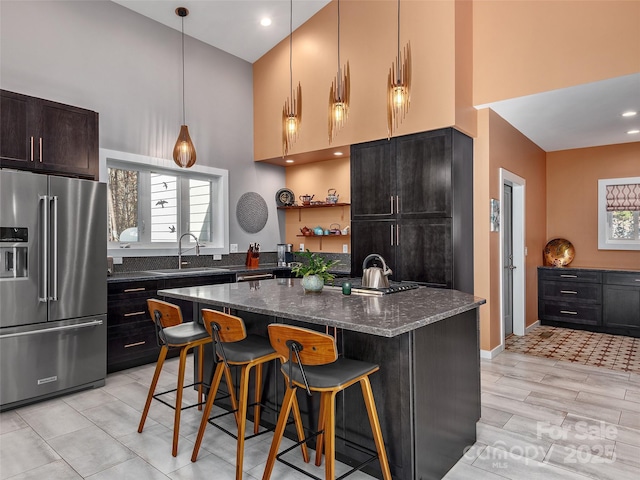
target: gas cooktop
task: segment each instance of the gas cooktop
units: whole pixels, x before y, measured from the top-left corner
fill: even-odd
[[[381,295],[391,294],[418,288],[422,285],[414,282],[400,282],[390,281],[389,287],[379,288],[366,287],[362,286],[362,278],[358,277],[356,278],[336,278],[333,280],[325,283],[325,286],[341,287],[344,282],[350,282],[352,287],[350,292],[358,294]]]

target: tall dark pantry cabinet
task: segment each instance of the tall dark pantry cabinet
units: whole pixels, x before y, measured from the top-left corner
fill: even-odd
[[[416,281],[432,287],[452,288],[473,294],[473,140],[452,127],[437,130],[359,144],[351,146],[351,166],[352,274],[359,277],[362,273],[362,262],[368,254],[377,253],[383,256],[393,271],[392,279],[398,281]]]

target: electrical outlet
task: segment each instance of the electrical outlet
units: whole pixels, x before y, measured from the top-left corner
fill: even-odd
[[[222,260],[222,255],[220,254],[214,254],[213,256],[213,260]]]
[[[299,246],[299,251],[301,252],[305,251],[305,247],[304,243],[300,243]]]
[[[237,253],[238,251],[238,244],[230,244],[230,253]]]
[[[342,251],[344,253],[348,253],[348,244],[343,244]]]

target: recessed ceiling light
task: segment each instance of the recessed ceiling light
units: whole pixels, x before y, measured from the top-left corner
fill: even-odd
[[[286,159],[285,162],[290,164],[295,162],[294,161],[293,159],[292,159]]]
[[[637,112],[635,111],[627,111],[622,114],[623,117],[631,117],[637,115]]]
[[[338,156],[342,156],[343,154],[343,152],[337,151],[333,153],[335,154],[333,155]]]
[[[631,130],[627,131],[627,134],[636,134],[640,133],[640,130],[636,129]]]
[[[266,17],[265,17],[261,19],[260,22],[261,25],[267,27],[265,26],[270,26],[272,22],[270,18]]]

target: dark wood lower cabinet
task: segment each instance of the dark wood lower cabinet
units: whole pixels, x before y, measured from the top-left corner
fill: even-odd
[[[640,337],[640,272],[608,270],[569,268],[538,267],[538,317],[544,325],[584,329],[598,332]]]
[[[160,349],[157,342],[155,326],[149,315],[147,307],[147,298],[157,298],[157,290],[165,288],[173,288],[224,283],[231,283],[235,281],[235,274],[231,274],[173,278],[120,282],[109,282],[108,287],[107,342],[107,369],[109,373],[149,363],[156,362]],[[171,299],[171,303],[178,304],[181,308],[184,321],[193,321],[194,317],[193,303]],[[169,349],[168,357],[174,357],[180,352],[176,349]]]

